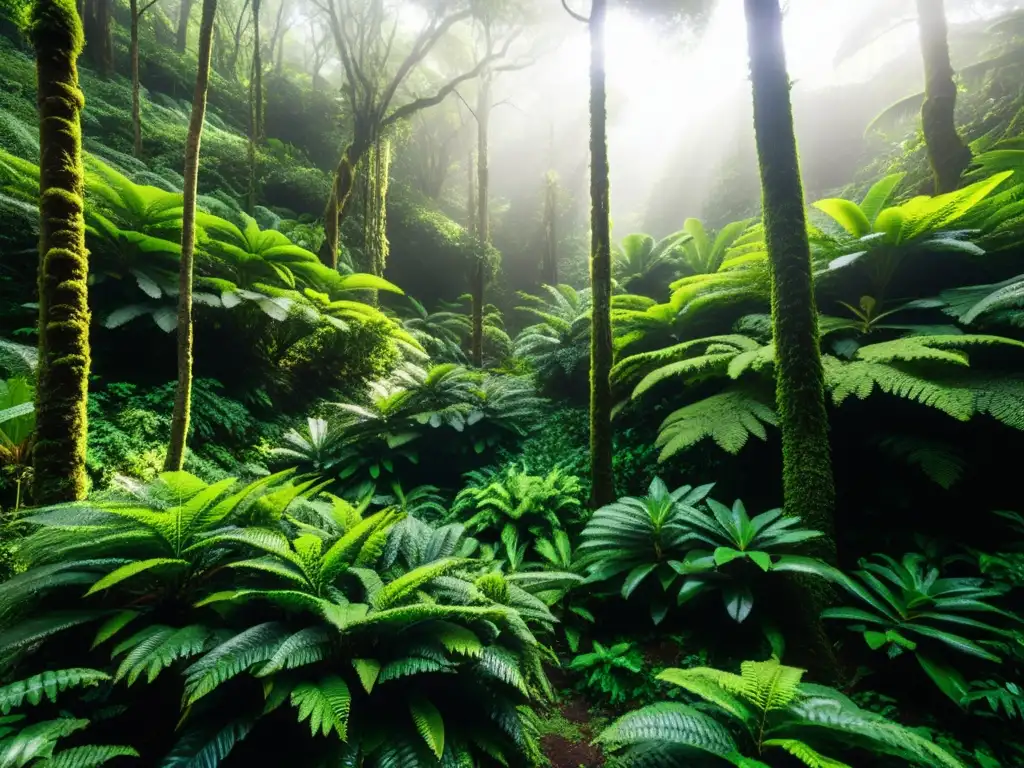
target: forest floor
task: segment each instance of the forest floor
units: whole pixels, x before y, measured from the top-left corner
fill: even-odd
[[[564,698],[559,705],[543,722],[541,744],[544,753],[553,768],[601,768],[605,763],[603,752],[600,747],[590,744],[600,730],[598,723],[603,727],[603,718],[594,718],[585,699],[577,694]]]

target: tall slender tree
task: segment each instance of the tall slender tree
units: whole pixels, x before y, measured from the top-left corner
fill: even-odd
[[[192,300],[196,222],[196,204],[200,146],[206,110],[213,34],[217,0],[203,0],[196,82],[185,150],[184,187],[184,202],[179,280],[179,300],[177,329],[178,365],[178,379],[171,425],[171,433],[165,468],[170,471],[180,470],[183,466],[190,419],[193,359],[193,304]]]
[[[471,355],[473,366],[483,367],[483,320],[486,278],[486,257],[487,247],[490,243],[489,172],[489,129],[492,106],[492,91],[493,73],[485,69],[481,74],[475,114],[478,130],[477,168],[478,176],[478,202],[477,206],[478,222],[476,230],[481,247],[473,264],[471,281],[472,321],[471,344]],[[487,36],[490,43],[489,30]]]
[[[186,50],[188,41],[188,32],[190,21],[191,11],[193,4],[193,0],[181,0],[179,8],[179,12],[176,36],[176,48],[179,53],[183,53]]]
[[[784,508],[788,514],[802,517],[811,526],[826,533],[822,540],[823,556],[835,561],[833,513],[835,495],[829,446],[822,367],[803,191],[800,174],[783,37],[782,13],[779,0],[745,0],[756,142],[762,187],[763,222],[767,244],[772,291],[772,318],[776,355],[777,401],[783,445]]]
[[[549,285],[558,285],[558,237],[557,230],[558,208],[558,175],[553,171],[549,171],[545,176],[545,192],[543,216],[544,244],[541,273],[543,282]]]
[[[591,503],[595,508],[613,502],[615,497],[611,416],[612,404],[610,373],[613,361],[613,344],[610,312],[612,284],[610,228],[610,188],[607,131],[607,104],[605,50],[605,31],[607,19],[607,0],[592,0],[589,19],[577,13],[563,0],[563,7],[575,18],[588,23],[590,42],[591,257],[590,262],[592,300],[591,321],[590,388],[590,450],[592,487]]]
[[[84,193],[80,115],[85,102],[78,82],[77,61],[84,44],[82,24],[74,0],[36,0],[31,7],[30,32],[37,59],[37,94],[40,125],[39,363],[36,408],[33,495],[38,504],[51,504],[82,499],[86,491],[86,461],[88,378],[90,366],[87,250],[85,246]]]
[[[140,6],[139,0],[129,0],[130,20],[130,57],[132,92],[133,154],[140,159],[143,153],[142,137],[140,69],[139,54],[139,26],[142,15],[150,8],[158,2],[158,0],[150,0]]]
[[[249,215],[254,214],[257,194],[257,145],[262,139],[263,103],[263,87],[262,83],[263,65],[261,51],[260,18],[261,0],[252,0],[252,15],[254,32],[252,62],[252,71],[250,83],[250,126],[248,148],[248,161],[249,171],[247,204]]]
[[[972,153],[957,131],[955,121],[957,92],[948,44],[948,27],[943,0],[916,0],[918,15],[920,43],[925,71],[925,94],[922,109],[922,126],[928,155],[934,177],[936,193],[952,192],[959,187],[962,174],[971,163]]]

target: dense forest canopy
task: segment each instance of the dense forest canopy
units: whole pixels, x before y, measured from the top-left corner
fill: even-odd
[[[390,768],[587,768],[635,766],[1015,768],[1024,764],[1024,513],[1017,474],[1024,430],[1024,2],[1003,0],[0,0],[0,768],[276,766]]]

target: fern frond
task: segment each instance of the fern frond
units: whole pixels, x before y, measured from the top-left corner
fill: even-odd
[[[465,560],[454,558],[450,558],[422,566],[401,576],[388,584],[374,596],[373,601],[374,606],[377,610],[382,611],[392,608],[437,577],[446,575],[465,564]]]
[[[322,627],[311,627],[296,632],[279,645],[273,656],[256,673],[256,677],[265,677],[284,669],[291,669],[320,661],[327,657],[330,650],[330,634]]]
[[[101,682],[109,680],[110,676],[100,671],[87,668],[71,668],[45,672],[0,687],[0,713],[7,715],[14,708],[27,704],[34,706],[42,702],[44,698],[52,703],[56,702],[58,694],[71,688],[96,686]]]
[[[754,713],[738,694],[743,690],[743,681],[740,676],[712,668],[701,667],[686,669],[667,669],[658,674],[657,679],[677,685],[694,694],[718,706],[744,723],[751,723],[754,719]]]
[[[744,661],[741,665],[742,695],[757,706],[764,713],[786,708],[797,696],[801,679],[806,670],[782,665],[776,658],[764,662]]]
[[[214,690],[221,684],[254,665],[271,659],[285,636],[284,628],[274,621],[254,626],[236,635],[213,649],[186,670],[185,703],[191,704]]]
[[[795,739],[769,739],[764,742],[764,746],[775,746],[781,748],[798,759],[810,768],[853,768],[847,764],[820,754],[802,741]]]
[[[201,625],[191,625],[178,629],[171,627],[157,625],[148,628],[134,637],[130,642],[134,642],[132,649],[121,663],[114,678],[117,682],[126,678],[129,686],[135,683],[142,674],[146,672],[147,682],[153,682],[160,672],[178,660],[188,658],[203,651],[211,634],[209,629]],[[127,648],[122,645],[118,647],[117,652],[121,652]]]
[[[664,461],[710,436],[725,451],[734,454],[742,449],[751,434],[765,440],[767,433],[764,425],[777,425],[777,418],[773,409],[759,398],[745,390],[732,388],[679,409],[669,415],[661,425],[656,445],[662,449],[658,461]]]
[[[410,712],[416,728],[435,757],[440,760],[444,752],[445,740],[445,731],[444,722],[440,712],[427,698],[417,697],[411,700],[409,704]]]
[[[46,768],[94,768],[105,764],[120,757],[139,757],[139,753],[131,747],[107,745],[87,745],[63,750],[55,754],[49,759],[40,764]]]
[[[298,708],[298,721],[302,722],[308,719],[312,736],[319,732],[326,737],[334,729],[342,741],[346,741],[351,698],[348,686],[343,679],[335,675],[329,675],[315,684],[309,683],[300,684],[291,693],[291,704]]]
[[[651,705],[632,712],[618,719],[598,736],[595,742],[612,746],[622,746],[654,741],[692,748],[724,758],[739,751],[736,743],[728,730],[714,719],[687,705],[671,702]]]
[[[230,722],[227,726],[214,730],[201,726],[190,729],[179,739],[161,764],[161,768],[215,768],[228,756],[233,748],[248,735],[253,725],[252,720],[241,719]]]

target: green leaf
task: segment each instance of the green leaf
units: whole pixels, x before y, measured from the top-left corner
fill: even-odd
[[[714,554],[715,565],[721,566],[733,561],[736,559],[745,557],[746,553],[730,547],[720,546],[715,549]]]
[[[847,764],[820,754],[804,742],[796,739],[769,739],[764,742],[764,746],[775,746],[783,749],[798,759],[810,768],[853,768]]]
[[[885,632],[869,631],[863,632],[863,636],[868,646],[873,650],[877,650],[883,647],[889,643],[889,639]]]
[[[445,732],[443,719],[438,709],[428,700],[422,697],[416,697],[410,701],[410,711],[414,722],[420,734],[437,759],[441,759],[444,750]]]
[[[730,584],[723,588],[723,600],[728,614],[734,621],[741,623],[748,617],[752,609],[754,600],[750,587],[744,584]]]
[[[969,691],[970,687],[963,675],[954,668],[938,660],[919,653],[915,655],[921,667],[944,694],[962,708],[962,701]]]
[[[636,567],[627,574],[622,587],[621,593],[624,599],[628,599],[635,590],[643,581],[657,566],[657,564],[645,564]]]
[[[763,571],[767,572],[772,569],[772,563],[770,555],[768,553],[761,551],[748,551],[746,554],[748,558],[761,568]]]
[[[381,664],[378,660],[357,658],[352,660],[353,666],[367,694],[371,693],[381,669]]]
[[[178,567],[187,567],[191,565],[189,561],[173,558],[155,558],[128,564],[116,569],[97,581],[84,596],[88,596],[116,585],[136,575],[152,569],[171,566]]]
[[[857,204],[841,198],[820,200],[812,205],[826,214],[842,227],[851,236],[858,239],[871,233],[873,227],[865,214]]]

